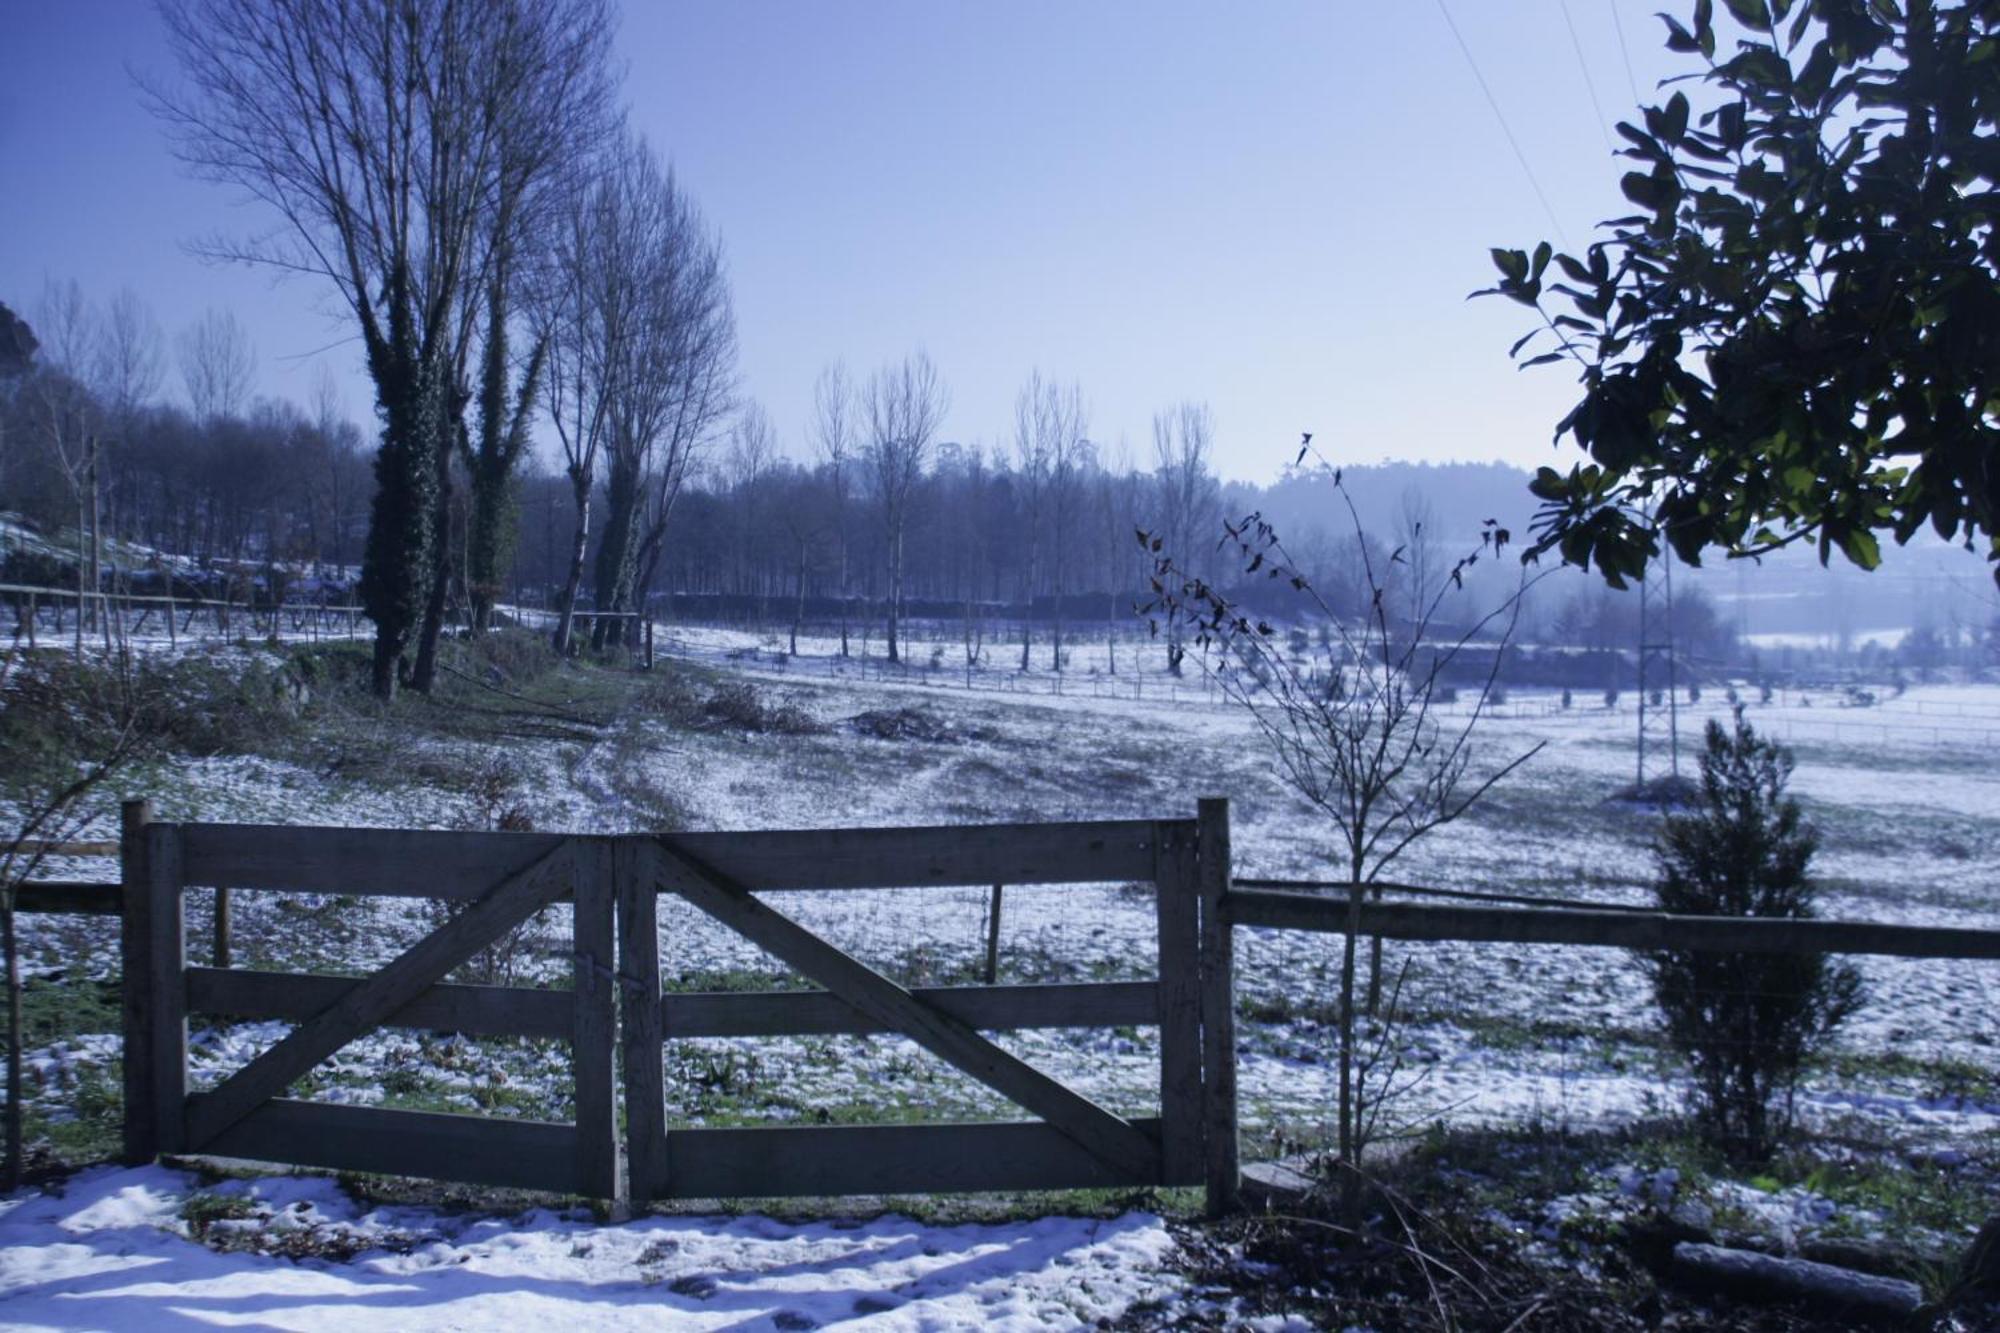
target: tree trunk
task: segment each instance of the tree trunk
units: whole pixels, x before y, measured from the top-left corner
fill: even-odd
[[[590,521],[590,480],[586,478],[580,482],[572,481],[578,511],[566,577],[558,600],[559,612],[557,625],[553,637],[553,646],[559,657],[566,657],[571,650],[576,601],[580,592],[588,546]]]
[[[9,1194],[19,1187],[22,1172],[23,1064],[24,1023],[16,931],[15,888],[7,888],[4,910],[0,910],[0,952],[4,952],[6,997],[8,1009],[8,1051],[6,1069],[6,1086],[4,1166],[0,1166],[0,1187]]]
[[[890,547],[890,579],[887,614],[887,655],[890,662],[899,662],[899,625],[901,609],[903,547],[901,526],[898,522],[891,536]]]
[[[454,436],[463,429],[459,417],[462,406],[443,423],[434,458],[436,471],[430,580],[421,621],[416,657],[411,674],[411,687],[424,694],[430,694],[434,688],[438,643],[442,631],[452,567],[450,534],[452,489],[451,468]]]
[[[634,534],[642,483],[637,459],[619,460],[615,453],[606,484],[607,513],[603,539],[599,547],[595,576],[597,610],[607,612],[628,611],[636,568],[637,546]],[[599,615],[593,626],[591,640],[593,651],[624,642],[624,621]]]
[[[438,543],[435,535],[437,470],[434,456],[443,406],[437,368],[419,363],[414,354],[399,357],[385,350],[375,368],[385,427],[375,462],[376,486],[358,591],[364,608],[377,627],[372,678],[375,692],[384,699],[393,698],[402,657],[423,612]]]
[[[88,510],[85,497],[78,495],[78,534],[76,576],[77,597],[76,618],[74,629],[74,653],[77,658],[81,659],[87,599],[88,556],[84,546]]]

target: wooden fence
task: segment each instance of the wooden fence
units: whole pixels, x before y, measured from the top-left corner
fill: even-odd
[[[1203,1185],[1212,1213],[1235,1207],[1239,1182],[1232,944],[1235,929],[1292,929],[1396,938],[1731,952],[1879,954],[1915,958],[2000,959],[2000,931],[1842,921],[1747,920],[1573,907],[1450,906],[1232,886],[1228,802],[1205,799],[1195,820],[603,837],[155,823],[142,802],[125,807],[121,883],[22,885],[19,910],[122,914],[127,1156],[187,1152],[642,1200],[1104,1186]],[[764,891],[1149,882],[1156,900],[1158,974],[1142,981],[907,989],[813,934],[755,895]],[[663,1043],[674,1038],[898,1032],[1040,1118],[1002,1123],[676,1128],[667,1124]],[[575,1121],[554,1123],[313,1103],[279,1095],[340,1045],[380,1025],[566,1041],[575,1073]],[[188,886],[432,898],[459,905],[448,921],[367,979],[191,966],[184,953],[183,902]],[[1155,1024],[1160,1031],[1159,1115],[1120,1117],[1008,1053],[983,1034],[996,1030]],[[662,990],[657,915],[659,894],[674,893],[822,987],[814,991],[674,993]],[[457,962],[547,905],[572,907],[573,987],[550,990],[445,983]],[[189,1012],[294,1022],[293,1032],[210,1092],[188,1096],[186,1046]]]
[[[1228,877],[1227,804],[1215,801],[1196,820],[609,837],[157,823],[142,802],[127,806],[122,851],[126,1153],[133,1160],[185,1153],[543,1189],[594,1197],[671,1198],[1202,1184],[1236,1176],[1230,978],[1201,960],[1226,956],[1219,905]],[[1156,893],[1160,967],[1154,980],[906,989],[793,922],[754,894],[771,890],[857,890],[996,884],[1150,883]],[[990,1123],[679,1129],[666,1123],[663,1042],[671,1038],[898,1032],[1040,1118]],[[566,1041],[576,1076],[573,1124],[315,1103],[282,1094],[341,1046],[382,1025]],[[448,921],[365,979],[190,965],[183,915],[189,887],[431,898],[457,905]],[[1121,1117],[1009,1053],[984,1034],[998,1030],[1119,1024],[1160,1028],[1159,1115]],[[661,987],[656,898],[674,892],[823,987],[820,991],[665,993]],[[573,908],[571,990],[447,984],[454,967],[545,906]],[[294,1022],[294,1031],[210,1090],[188,1093],[188,1014]],[[28,889],[25,910],[105,910],[111,887],[67,884]]]

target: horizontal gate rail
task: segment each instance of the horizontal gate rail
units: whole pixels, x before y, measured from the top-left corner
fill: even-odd
[[[650,1185],[653,1198],[793,1197],[969,1191],[1043,1190],[1130,1186],[1133,1178],[1102,1161],[1052,1125],[1036,1122],[675,1129],[667,1138],[665,1170]],[[1156,1139],[1160,1123],[1154,1119],[1135,1119],[1134,1128]]]
[[[205,1154],[341,1170],[419,1177],[440,1177],[469,1183],[579,1194],[577,1163],[579,1130],[570,1124],[277,1099],[261,1104],[201,1148]]]
[[[1833,920],[1714,917],[1648,912],[1469,907],[1365,901],[1359,907],[1359,933],[1401,940],[1496,942],[1745,953],[1810,954],[1820,953],[1869,954],[1917,958],[2000,959],[2000,931]],[[1222,899],[1226,917],[1235,925],[1345,933],[1349,927],[1350,904],[1346,897],[1237,889]]]
[[[461,1033],[469,1036],[567,1039],[571,1035],[574,995],[572,991],[438,983],[377,1024],[381,1026]],[[190,1011],[249,1020],[304,1021],[338,1001],[362,979],[326,975],[192,967],[187,969],[187,1007]]]
[[[118,916],[124,911],[123,887],[117,883],[43,880],[23,882],[17,886],[15,910],[24,913],[39,913]]]
[[[1150,880],[1154,870],[1154,821],[1112,821],[1091,824],[892,828],[675,834],[662,842],[753,891],[1019,884],[1085,884]],[[187,826],[186,883],[308,892],[426,897],[450,900],[477,897],[495,882],[547,853],[569,835],[208,824]]]
[[[911,996],[978,1030],[1018,1030],[1067,1027],[1151,1026],[1160,1022],[1157,982],[1128,982],[975,986],[911,989]],[[893,1025],[870,1016],[836,994],[825,991],[667,993],[661,1003],[665,1034],[669,1039],[887,1033],[899,1030]]]

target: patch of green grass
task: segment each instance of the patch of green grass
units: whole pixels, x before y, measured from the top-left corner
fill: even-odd
[[[1861,1209],[1879,1215],[1883,1232],[1908,1242],[1925,1233],[1952,1238],[1971,1236],[1991,1213],[2000,1178],[1992,1163],[1973,1160],[1947,1167],[1932,1161],[1913,1161],[1896,1154],[1845,1154],[1833,1159],[1807,1149],[1780,1155],[1769,1174],[1775,1183],[1805,1187],[1847,1209]],[[1836,1213],[1833,1231],[1853,1230],[1853,1222]]]
[[[26,981],[21,994],[25,1049],[30,1050],[86,1034],[119,1033],[122,1029],[122,999],[118,982],[65,977],[55,980],[39,978]]]
[[[182,1206],[181,1215],[196,1240],[205,1239],[211,1227],[219,1221],[249,1219],[258,1213],[254,1201],[243,1195],[201,1191],[189,1196]]]

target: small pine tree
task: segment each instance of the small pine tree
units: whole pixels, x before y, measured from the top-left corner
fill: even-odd
[[[1861,1002],[1861,980],[1852,965],[1819,956],[1663,951],[1645,957],[1670,1042],[1691,1067],[1696,1114],[1705,1135],[1733,1159],[1764,1161],[1791,1126],[1794,1092],[1802,1067]],[[1668,913],[1804,920],[1815,915],[1816,889],[1807,871],[1818,837],[1785,790],[1794,763],[1787,747],[1756,735],[1738,710],[1733,732],[1710,719],[1701,764],[1701,795],[1695,813],[1667,819],[1657,850],[1661,873],[1656,889],[1659,906]]]

